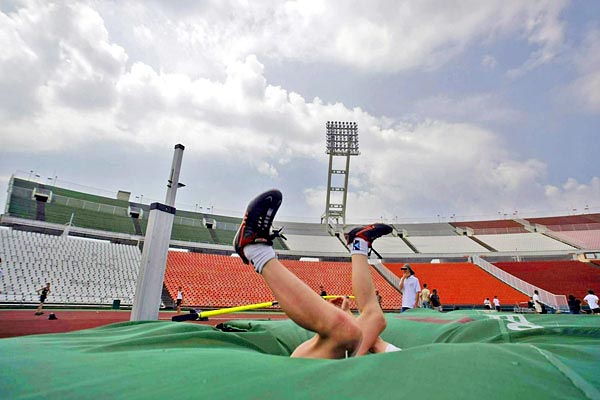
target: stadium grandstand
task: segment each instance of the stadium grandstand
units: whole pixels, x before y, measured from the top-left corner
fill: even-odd
[[[573,293],[581,297],[588,288],[598,284],[600,251],[600,214],[483,221],[456,221],[449,223],[395,224],[393,233],[379,240],[372,258],[372,273],[382,297],[382,307],[389,311],[399,309],[401,295],[397,289],[399,266],[406,262],[412,264],[421,282],[439,290],[445,307],[481,307],[484,298],[498,294],[507,309],[526,301],[534,288],[545,292],[553,308],[566,310],[566,302],[555,298]],[[130,199],[128,192],[119,192],[112,198],[56,185],[45,185],[23,177],[13,176],[9,186],[6,209],[0,220],[0,256],[4,261],[0,301],[9,304],[32,304],[36,302],[35,290],[46,281],[53,282],[54,292],[49,302],[56,304],[82,306],[109,305],[118,300],[123,307],[132,305],[150,206]],[[179,285],[185,289],[184,306],[208,309],[236,306],[273,300],[268,287],[234,255],[231,243],[242,218],[207,213],[177,210],[174,220],[163,290],[163,304],[172,306]],[[323,224],[276,221],[274,225],[285,227],[286,240],[277,237],[274,245],[285,265],[316,290],[322,285],[332,294],[351,295],[349,256],[341,228]],[[557,271],[564,271],[560,281],[550,278]]]
[[[129,199],[127,191],[106,196],[79,189],[45,185],[20,177],[11,178],[5,212],[0,217],[0,253],[2,271],[0,282],[0,329],[3,376],[0,380],[0,394],[7,398],[165,398],[177,392],[179,397],[253,398],[384,398],[396,395],[388,387],[402,367],[411,366],[403,393],[419,393],[423,388],[441,398],[600,398],[600,383],[597,372],[599,326],[597,317],[562,315],[569,312],[566,296],[573,293],[580,298],[600,285],[600,216],[596,214],[542,218],[393,225],[393,233],[377,240],[369,260],[371,277],[380,296],[387,326],[380,337],[403,351],[343,360],[345,368],[332,360],[290,360],[289,355],[314,334],[291,321],[280,309],[265,281],[234,253],[232,241],[242,218],[187,210],[175,210],[162,289],[162,310],[157,321],[130,321],[150,213],[150,205]],[[276,238],[274,245],[283,265],[318,293],[322,287],[331,295],[352,296],[351,264],[343,233],[353,227],[274,220],[274,227],[283,227],[287,240]],[[399,314],[403,296],[398,289],[403,264],[410,263],[422,285],[438,290],[444,312],[420,308]],[[32,315],[38,301],[37,290],[48,281],[53,286],[44,309],[48,318]],[[535,289],[548,307],[549,315],[535,314],[528,301]],[[499,297],[501,312],[484,310],[483,299]],[[180,286],[183,291],[183,315],[176,315],[174,304]],[[217,313],[232,311],[258,305],[260,310],[223,315]],[[434,374],[443,382],[432,389],[424,385]],[[191,323],[172,322],[181,317]],[[351,300],[354,313],[359,306]]]

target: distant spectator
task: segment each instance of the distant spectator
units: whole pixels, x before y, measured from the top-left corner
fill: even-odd
[[[570,294],[569,294],[568,298],[568,302],[569,308],[571,314],[580,314],[581,308],[581,300],[577,299],[574,295]]]
[[[37,294],[40,295],[40,302],[37,308],[35,315],[41,315],[45,313],[42,310],[44,304],[47,298],[47,297],[51,291],[50,288],[50,283],[47,283],[46,286],[42,286],[41,288],[37,290]]]
[[[321,284],[320,289],[320,296],[327,296],[327,293],[323,286]]]
[[[180,314],[181,312],[181,307],[183,299],[183,293],[182,288],[180,285],[178,288],[176,300],[176,307],[177,311],[176,314]]]
[[[489,310],[491,310],[491,302],[489,298],[486,298],[483,303],[484,307],[484,309]]]
[[[377,289],[375,292],[376,298],[378,302],[380,307],[382,308],[382,297]]]
[[[403,275],[400,281],[399,285],[399,289],[402,294],[402,305],[401,312],[411,309],[416,307],[418,303],[418,295],[421,290],[419,281],[414,272],[409,264],[405,264],[401,269],[403,271]]]
[[[419,307],[426,308],[430,308],[430,301],[429,299],[430,295],[430,291],[427,286],[427,282],[423,284],[423,289],[420,294],[419,297]]]
[[[2,259],[0,256],[0,284],[2,281]],[[1,285],[0,287],[0,294],[1,292]]]
[[[599,298],[595,295],[593,290],[589,289],[591,290],[588,290],[588,294],[583,298],[583,301],[589,306],[591,314],[596,314],[600,313],[600,307],[598,304]]]
[[[433,309],[442,312],[442,307],[440,298],[437,289],[433,289],[430,296],[430,302]]]
[[[496,295],[494,297],[493,302],[495,310],[498,312],[500,312],[501,308],[500,307],[500,302]]]
[[[533,293],[532,299],[534,307],[536,313],[542,313],[543,309],[543,305],[540,300],[538,290],[534,290],[534,295]]]

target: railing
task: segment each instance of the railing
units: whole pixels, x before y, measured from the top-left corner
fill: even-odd
[[[87,200],[73,198],[60,195],[53,195],[53,202],[70,207],[75,208],[108,214],[123,216],[127,216],[127,207],[121,207],[113,205],[100,203]]]
[[[541,302],[550,306],[558,310],[565,311],[569,310],[567,299],[565,295],[556,295],[533,285],[516,277],[497,267],[487,261],[476,255],[472,256],[472,262],[484,270],[510,286],[529,296],[533,296],[534,290],[537,290]]]
[[[54,194],[51,202],[76,209],[80,209],[109,214],[123,216],[127,216],[127,208],[85,200]],[[17,198],[24,199],[32,201],[32,189],[30,189],[13,186],[12,191],[12,195]]]
[[[174,219],[174,224],[205,228],[204,219],[202,218],[196,218],[182,217],[176,215]],[[215,220],[214,228],[219,229],[231,231],[235,232],[239,227],[239,223],[226,222],[222,222],[217,220]]]
[[[501,227],[489,228],[471,228],[474,230],[474,234],[477,235],[500,234],[506,234],[525,233],[528,231],[522,226],[520,227],[505,227],[499,228]]]
[[[385,280],[389,283],[396,289],[398,289],[400,281],[400,278],[397,276],[386,267],[382,264],[380,260],[370,260],[370,264],[383,276]]]

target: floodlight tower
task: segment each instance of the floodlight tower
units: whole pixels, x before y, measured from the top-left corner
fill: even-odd
[[[350,156],[354,156],[359,155],[358,128],[356,122],[346,122],[328,121],[326,124],[326,152],[329,156],[328,183],[326,205],[325,212],[321,219],[321,223],[325,223],[332,226],[334,225],[345,224],[345,219],[349,172]],[[336,168],[334,168],[334,157],[338,160],[345,161],[345,169],[342,163],[336,163]],[[333,180],[340,181],[339,176],[343,176],[343,187]]]

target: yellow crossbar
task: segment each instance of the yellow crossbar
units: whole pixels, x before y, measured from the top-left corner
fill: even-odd
[[[276,305],[279,303],[276,301],[268,301],[270,302],[265,302],[246,305],[220,309],[208,311],[204,311],[199,313],[199,318],[207,318],[213,316],[244,311],[265,308],[271,307]],[[331,299],[339,297],[347,297],[351,299],[356,298],[353,296],[331,295],[321,296],[325,299]]]

